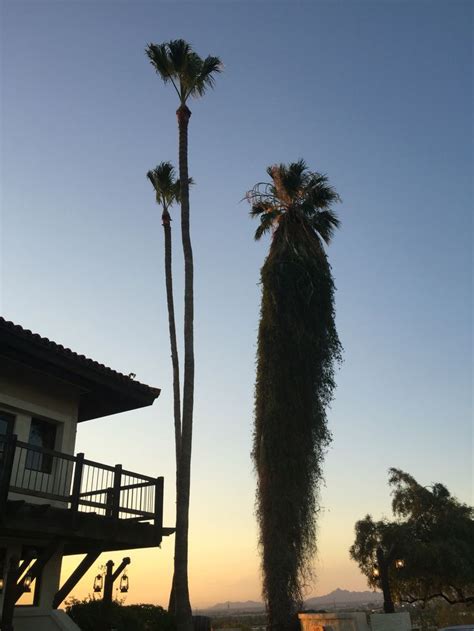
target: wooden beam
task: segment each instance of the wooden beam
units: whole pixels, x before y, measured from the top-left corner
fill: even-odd
[[[57,609],[59,606],[69,594],[79,581],[90,568],[97,559],[101,553],[101,550],[95,550],[88,553],[82,560],[76,568],[55,595],[53,601],[53,609]]]
[[[58,550],[63,543],[63,539],[54,539],[40,554],[29,570],[28,573],[31,577],[32,582],[40,576],[44,567],[47,563]],[[21,581],[16,584],[15,604],[24,592],[23,585],[23,581]]]
[[[124,569],[129,565],[131,561],[130,557],[125,557],[119,566],[112,575],[112,582],[115,582],[116,580]]]

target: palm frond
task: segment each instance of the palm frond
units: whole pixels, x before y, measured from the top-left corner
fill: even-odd
[[[203,96],[205,92],[208,88],[213,88],[215,84],[215,75],[223,71],[223,65],[220,59],[214,56],[208,56],[202,63],[199,74],[196,80],[192,94],[194,96]]]
[[[267,224],[261,223],[257,228],[254,235],[254,240],[257,241],[261,239],[263,235],[271,231],[271,224]]]
[[[336,230],[340,225],[340,221],[331,206],[341,200],[335,189],[329,183],[326,175],[316,172],[310,172],[303,158],[287,165],[283,163],[273,164],[267,168],[267,172],[271,178],[272,182],[259,182],[244,195],[251,207],[250,213],[251,217],[260,216],[262,222],[269,222],[274,226],[284,216],[299,216],[315,230],[324,242],[329,244]],[[265,224],[257,229],[256,239],[260,238],[270,227]]]
[[[174,191],[174,197],[176,201],[180,203],[181,199],[181,184],[180,179],[178,179],[175,184]],[[193,177],[188,179],[188,184],[189,186],[194,185],[195,181],[194,183]]]
[[[281,214],[277,209],[266,211],[265,213],[260,215],[260,223],[256,230],[254,237],[255,240],[259,240],[263,235],[271,231],[272,228],[274,228]]]
[[[267,201],[263,201],[258,201],[252,204],[251,209],[249,212],[250,216],[254,218],[264,214],[270,212],[276,207],[272,204]]]
[[[333,237],[335,230],[340,227],[340,220],[334,211],[330,209],[327,210],[319,211],[311,218],[310,222],[312,227],[320,236],[327,245],[329,245]]]
[[[175,190],[176,188],[176,172],[174,167],[171,162],[163,161],[152,170],[147,172],[147,177],[154,187],[156,194],[157,202],[166,205],[172,205],[177,199]]]
[[[176,73],[169,54],[168,44],[164,43],[158,45],[151,43],[146,47],[145,51],[151,63],[165,84],[171,82],[176,92],[180,95],[176,82]]]
[[[288,196],[292,198],[298,198],[305,189],[306,188],[309,176],[306,164],[302,158],[296,162],[289,164],[287,168],[283,171],[282,180],[283,185]]]
[[[167,47],[169,59],[172,65],[174,72],[178,75],[186,73],[189,62],[189,58],[193,52],[189,43],[182,39],[170,40],[166,45]]]
[[[182,39],[177,39],[159,45],[149,44],[146,48],[146,53],[155,69],[165,83],[171,82],[179,96],[181,103],[184,104],[189,96],[201,96],[205,93],[206,89],[214,86],[216,74],[222,71],[223,67],[219,57],[209,56],[204,60],[194,51],[189,43]]]

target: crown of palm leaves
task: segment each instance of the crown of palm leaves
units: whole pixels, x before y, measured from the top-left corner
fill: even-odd
[[[194,97],[203,96],[207,88],[213,88],[215,81],[215,74],[220,73],[224,67],[218,57],[210,56],[202,59],[185,40],[179,39],[157,45],[150,42],[146,48],[146,53],[155,69],[165,83],[171,82],[183,105],[190,96]]]
[[[286,165],[281,163],[266,168],[272,182],[258,182],[245,196],[251,207],[250,213],[251,217],[260,217],[260,223],[255,232],[255,239],[259,240],[263,235],[272,230],[276,230],[281,219],[288,214],[295,214],[303,218],[325,243],[329,244],[333,236],[335,229],[339,227],[340,221],[332,208],[333,204],[340,201],[340,197],[329,183],[326,175],[310,171],[303,159]]]
[[[152,184],[155,190],[157,203],[167,208],[180,201],[181,191],[181,183],[179,178],[176,178],[176,171],[171,162],[165,161],[157,165],[154,169],[147,172],[146,176]],[[188,185],[194,184],[193,178],[188,178]]]

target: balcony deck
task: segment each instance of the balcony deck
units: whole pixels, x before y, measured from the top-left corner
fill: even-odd
[[[107,551],[160,546],[162,537],[174,533],[173,528],[163,528],[163,477],[154,478],[123,469],[121,465],[111,466],[86,459],[84,454],[70,455],[20,442],[15,435],[0,436],[0,537],[8,539],[20,539],[33,547],[54,537],[63,541],[65,554],[85,553],[93,549]]]

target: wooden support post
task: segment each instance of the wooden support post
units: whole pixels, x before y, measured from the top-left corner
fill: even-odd
[[[84,453],[78,453],[76,457],[76,461],[73,481],[71,503],[71,510],[77,513],[79,506],[80,493],[82,478],[84,459]]]
[[[106,506],[105,515],[106,517],[110,517],[112,516],[113,508],[113,489],[114,488],[110,487],[106,489]]]
[[[106,571],[104,583],[104,587],[103,602],[111,605],[112,600],[113,588],[113,569],[114,563],[110,559],[106,564]]]
[[[115,465],[114,478],[113,496],[112,505],[112,517],[115,519],[119,519],[120,505],[121,483],[122,473],[122,465],[118,464]]]
[[[163,519],[163,508],[164,486],[164,477],[158,477],[155,482],[155,492],[154,515],[154,524],[157,534],[159,534],[160,542],[162,537]]]
[[[5,439],[2,459],[0,463],[0,518],[4,516],[9,489],[12,470],[14,461],[17,439],[16,435],[12,434]]]
[[[55,595],[53,601],[53,609],[57,609],[75,586],[97,559],[101,553],[101,550],[95,550],[88,553],[79,564]]]
[[[106,564],[106,572],[104,582],[104,588],[102,604],[102,612],[101,631],[109,631],[111,627],[112,600],[113,592],[113,569],[114,563],[110,559]]]
[[[19,558],[15,556],[10,557],[5,588],[4,592],[3,607],[0,626],[1,631],[13,631],[13,621],[14,609],[16,601],[16,591],[17,587]]]

